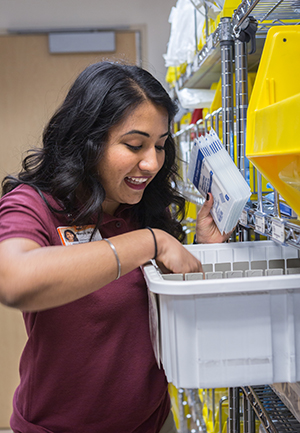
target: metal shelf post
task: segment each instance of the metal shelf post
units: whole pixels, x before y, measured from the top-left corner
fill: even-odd
[[[228,433],[240,433],[240,419],[239,415],[240,401],[239,403],[240,395],[240,389],[238,388],[228,388],[229,413],[228,420]]]
[[[247,174],[246,160],[245,157],[246,135],[247,107],[248,109],[248,79],[247,56],[247,46],[246,42],[242,42],[238,39],[235,39],[235,66],[236,112],[236,127],[237,149],[237,166],[246,180]]]
[[[223,137],[223,144],[233,158],[234,129],[233,131],[234,123],[233,98],[233,51],[234,45],[232,31],[231,18],[225,17],[221,18],[220,27],[220,38],[221,60],[221,71],[222,93],[222,115]]]

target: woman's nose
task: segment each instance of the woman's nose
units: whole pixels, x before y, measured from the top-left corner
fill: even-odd
[[[149,172],[154,173],[160,170],[160,169],[163,164],[164,159],[164,155],[159,155],[155,147],[154,149],[150,149],[143,153],[142,157],[139,163],[139,167],[141,171],[145,171]]]

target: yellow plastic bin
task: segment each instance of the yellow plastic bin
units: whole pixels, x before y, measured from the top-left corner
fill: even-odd
[[[268,32],[248,109],[247,126],[246,156],[281,195],[299,216],[300,214],[300,121],[299,117],[300,109],[300,82],[299,78],[300,58],[300,26],[292,25],[288,26],[273,27]]]

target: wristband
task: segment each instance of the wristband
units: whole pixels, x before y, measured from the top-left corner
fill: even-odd
[[[153,260],[155,260],[157,256],[157,244],[156,237],[154,233],[153,229],[148,226],[147,225],[146,229],[149,229],[153,236],[154,242],[155,251],[154,255]]]
[[[116,279],[116,280],[120,278],[121,274],[121,265],[118,254],[117,253],[115,246],[113,245],[109,239],[103,238],[103,240],[107,242],[111,248],[115,256],[117,261],[118,273]]]

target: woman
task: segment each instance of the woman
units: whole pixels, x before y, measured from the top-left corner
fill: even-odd
[[[67,228],[64,232],[64,236],[66,241],[67,242],[69,243],[78,242],[78,239],[76,235],[72,230],[68,229]]]
[[[57,432],[72,433],[149,433],[175,431],[170,412],[170,404],[164,371],[157,366],[149,337],[147,290],[139,267],[154,257],[162,267],[172,272],[201,272],[201,263],[181,245],[184,235],[178,218],[183,215],[184,201],[172,186],[176,177],[175,146],[170,134],[170,125],[176,110],[166,91],[149,73],[137,67],[104,62],[91,65],[79,75],[61,106],[51,119],[43,134],[43,147],[30,153],[23,162],[23,169],[17,177],[7,176],[3,182],[3,197],[0,204],[0,299],[3,304],[22,310],[28,336],[28,340],[20,361],[20,384],[15,393],[11,426],[14,432],[23,433]],[[197,237],[198,242],[220,242],[224,240],[209,215],[212,199],[205,203],[198,216]],[[89,241],[64,246],[62,231],[75,228],[78,239],[90,229]],[[176,204],[177,214],[172,216],[168,209],[171,204]]]

